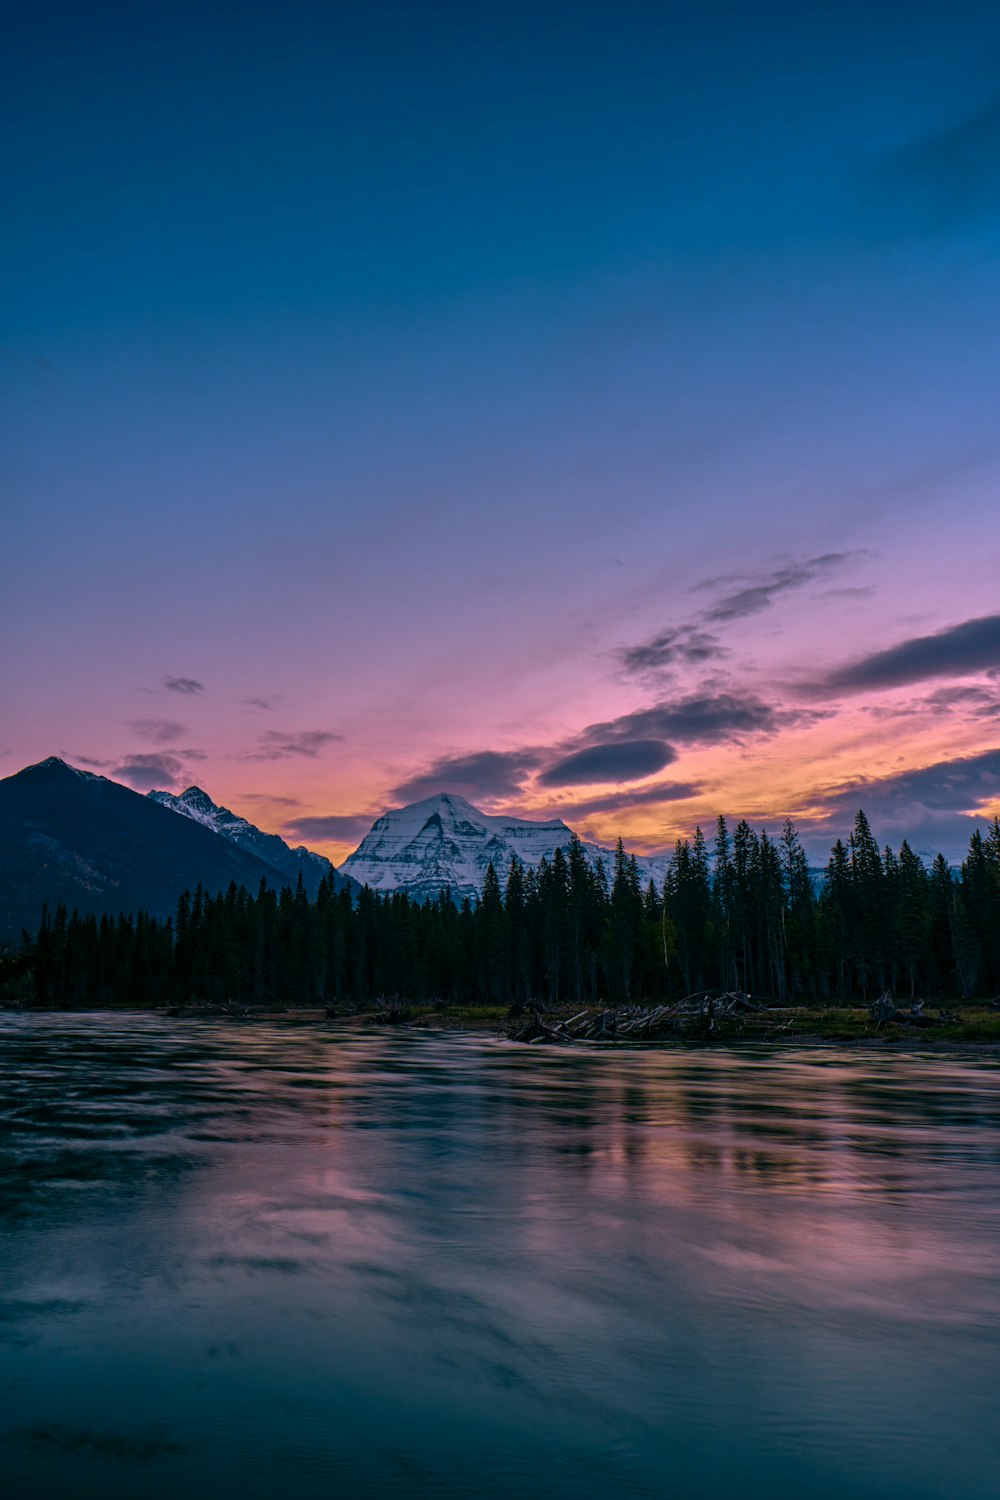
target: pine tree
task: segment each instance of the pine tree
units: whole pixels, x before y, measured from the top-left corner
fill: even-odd
[[[934,963],[931,983],[939,994],[953,993],[956,982],[956,970],[953,935],[953,914],[954,880],[952,872],[943,854],[939,853],[932,864],[928,886],[929,904],[930,940]]]
[[[631,999],[639,948],[642,919],[642,899],[635,860],[631,860],[624,849],[623,841],[620,837],[617,842],[610,902],[607,946],[609,975],[612,992],[621,1000],[627,1002]]]
[[[765,977],[766,993],[783,1002],[787,995],[784,946],[784,891],[780,858],[776,847],[763,829],[757,844],[756,879],[756,907],[758,918],[757,950],[761,957],[759,970]]]
[[[839,838],[833,846],[825,871],[819,912],[822,944],[827,969],[834,994],[841,998],[847,997],[848,953],[849,934],[853,913],[850,860],[847,848]]]
[[[990,988],[995,988],[1000,978],[1000,853],[995,839],[991,845],[990,834],[985,841],[977,828],[971,836],[968,853],[961,870],[961,899],[964,917],[975,939],[977,974],[981,965]],[[963,950],[971,953],[972,949],[963,929]]]
[[[720,815],[717,821],[713,878],[713,926],[715,934],[721,984],[724,990],[735,990],[738,985],[737,965],[733,945],[735,894],[735,877],[729,832],[725,817]]]
[[[477,912],[480,942],[482,985],[485,998],[489,1001],[506,1000],[508,995],[508,972],[505,915],[499,880],[491,860],[487,867],[482,893]]]
[[[801,999],[816,992],[817,931],[816,924],[816,898],[806,855],[792,820],[786,818],[781,839],[781,860],[785,899],[784,924],[784,943],[788,966],[788,986],[792,999]]]
[[[745,819],[738,823],[733,837],[731,929],[734,937],[734,947],[741,988],[749,994],[756,989],[755,943],[755,873],[758,862],[757,837]]]
[[[865,813],[859,809],[850,840],[852,889],[850,941],[856,976],[862,998],[866,999],[874,982],[880,992],[886,985],[883,938],[886,922],[884,891],[884,871],[878,846]]]
[[[919,983],[924,976],[929,942],[930,913],[927,874],[923,863],[904,838],[901,845],[898,860],[896,915],[894,936],[896,949],[911,999],[916,998]]]

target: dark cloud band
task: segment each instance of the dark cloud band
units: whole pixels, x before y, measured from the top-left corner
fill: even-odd
[[[910,639],[888,649],[874,653],[842,668],[827,677],[824,687],[829,692],[853,692],[869,689],[888,689],[930,678],[968,675],[1000,667],[1000,614],[970,620],[934,634]]]
[[[1000,748],[992,748],[978,755],[938,762],[926,767],[875,780],[857,782],[837,791],[830,805],[853,808],[855,804],[877,812],[914,807],[920,807],[936,812],[969,812],[983,803],[1000,803]]]
[[[687,800],[701,795],[703,787],[696,783],[673,782],[609,793],[605,795],[559,804],[558,809],[560,816],[570,819],[617,812],[626,812],[638,806],[651,806]]]
[[[540,785],[553,788],[573,785],[640,780],[661,770],[677,758],[676,750],[658,739],[621,740],[590,746],[568,755],[547,768],[538,778]]]
[[[389,795],[397,804],[418,801],[443,792],[456,792],[469,798],[503,799],[520,795],[526,778],[542,763],[537,751],[528,748],[510,751],[485,751],[440,758],[423,771],[397,785]]]
[[[729,692],[692,694],[660,703],[607,722],[590,726],[583,738],[594,743],[617,739],[658,739],[687,743],[715,744],[735,739],[747,734],[770,733],[812,719],[815,715],[777,709],[750,695],[739,696]]]

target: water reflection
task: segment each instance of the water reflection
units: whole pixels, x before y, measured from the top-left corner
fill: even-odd
[[[551,1496],[821,1496],[982,1497],[995,1493],[992,1395],[1000,1369],[1000,1107],[994,1067],[941,1058],[725,1053],[545,1051],[466,1038],[86,1017],[8,1017],[0,1021],[0,1389],[0,1457],[18,1495],[400,1495]]]

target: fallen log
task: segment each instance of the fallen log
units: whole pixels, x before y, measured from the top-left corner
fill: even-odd
[[[646,1006],[629,1005],[585,1010],[563,1020],[548,1020],[533,1006],[529,1021],[520,1021],[507,1032],[511,1039],[528,1043],[588,1041],[654,1040],[686,1036],[710,1036],[734,1025],[738,1030],[744,1017],[765,1013],[768,1008],[751,1000],[749,995],[737,990],[720,994],[701,990],[673,1004]]]

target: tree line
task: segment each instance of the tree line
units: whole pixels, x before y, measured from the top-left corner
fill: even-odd
[[[642,882],[637,862],[619,843],[609,867],[590,863],[577,836],[534,869],[514,858],[506,871],[488,869],[480,901],[456,903],[448,890],[424,905],[401,893],[335,891],[329,879],[311,901],[301,886],[278,891],[263,883],[256,895],[234,885],[225,893],[185,892],[169,920],[141,913],[113,918],[45,911],[40,929],[6,960],[8,984],[41,1004],[118,1004],[347,1005],[383,999],[411,1003],[586,1005],[670,998],[706,989],[737,990],[786,1004],[867,1001],[886,990],[900,997],[980,997],[1000,991],[1000,820],[972,836],[967,858],[957,871],[940,854],[929,868],[905,840],[897,852],[880,848],[862,811],[847,842],[838,840],[820,877],[811,868],[791,820],[776,839],[742,821],[732,830],[720,816],[711,847],[700,830],[676,843],[663,884]]]

